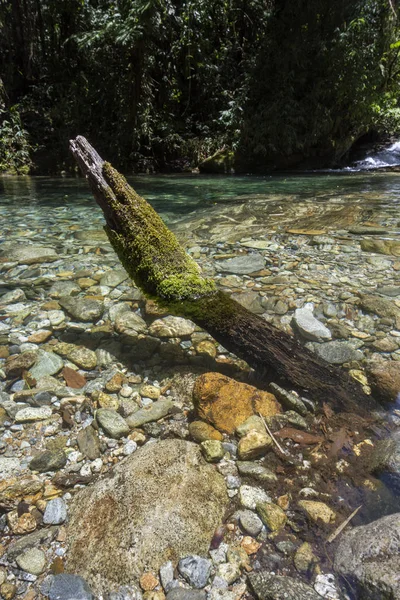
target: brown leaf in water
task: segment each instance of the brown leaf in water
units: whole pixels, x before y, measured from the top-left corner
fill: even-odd
[[[325,402],[323,402],[323,411],[325,415],[326,418],[329,419],[333,417],[335,413],[334,412],[329,405]]]
[[[286,439],[288,438],[297,443],[305,445],[310,445],[320,443],[324,441],[323,437],[312,434],[293,428],[285,427],[275,434],[276,437],[280,437],[282,439]]]
[[[62,374],[68,386],[72,388],[77,389],[82,388],[86,383],[85,377],[69,367],[63,367]]]
[[[343,447],[350,449],[352,448],[352,442],[345,428],[341,428],[341,429],[333,433],[328,438],[333,442],[328,454],[331,458],[336,455],[341,451]]]

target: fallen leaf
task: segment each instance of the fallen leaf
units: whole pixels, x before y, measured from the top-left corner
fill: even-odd
[[[341,428],[341,429],[333,433],[329,436],[329,440],[333,442],[328,454],[332,457],[338,454],[344,446],[347,449],[351,449],[353,444],[345,428]]]
[[[74,370],[69,367],[63,367],[62,374],[68,386],[75,389],[82,388],[86,383],[86,378]]]
[[[325,402],[323,402],[323,410],[325,415],[327,419],[329,419],[333,417],[335,413],[334,412],[329,405]]]
[[[308,445],[320,443],[324,441],[323,437],[312,434],[295,429],[296,428],[285,427],[275,434],[275,436],[284,439],[288,438],[297,443],[305,445]]]

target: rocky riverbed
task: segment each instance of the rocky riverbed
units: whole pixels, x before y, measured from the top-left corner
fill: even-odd
[[[203,271],[246,307],[301,340],[329,363],[340,365],[384,403],[382,411],[367,418],[348,413],[333,414],[327,401],[321,406],[273,384],[262,387],[246,364],[234,357],[190,321],[167,314],[152,301],[146,300],[126,275],[101,228],[101,216],[87,208],[74,213],[66,207],[50,207],[47,213],[15,207],[3,222],[0,265],[0,592],[4,599],[20,598],[140,600],[184,600],[295,599],[400,598],[399,560],[400,418],[396,403],[400,389],[400,223],[394,211],[381,218],[359,203],[329,205],[323,212],[307,202],[281,206],[282,197],[271,197],[267,215],[264,199],[254,195],[180,219],[173,228]],[[345,520],[361,505],[349,525]]]

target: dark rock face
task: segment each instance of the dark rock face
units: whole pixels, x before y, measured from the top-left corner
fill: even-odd
[[[400,512],[377,520],[367,525],[358,527],[344,534],[335,554],[335,570],[357,587],[358,598],[365,600],[400,600]]]
[[[206,554],[216,527],[220,525],[228,501],[224,479],[211,465],[205,463],[197,445],[179,440],[165,440],[156,443],[148,444],[122,462],[106,477],[76,495],[70,508],[70,520],[68,528],[68,539],[70,547],[67,571],[81,575],[88,581],[95,593],[102,593],[120,585],[135,584],[144,571],[157,571],[163,563],[169,560],[176,564],[178,560],[192,554]]]

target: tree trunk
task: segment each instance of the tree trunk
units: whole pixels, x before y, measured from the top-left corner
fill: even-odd
[[[152,207],[131,188],[123,177],[109,163],[105,163],[84,137],[79,136],[70,142],[70,148],[82,171],[88,180],[97,203],[102,208],[106,221],[106,231],[111,243],[128,273],[143,292],[169,308],[172,313],[189,318],[207,331],[228,350],[243,359],[257,371],[261,372],[264,380],[277,382],[319,402],[327,402],[336,409],[366,414],[378,406],[372,398],[365,394],[360,384],[351,378],[345,370],[331,365],[319,358],[289,335],[272,326],[259,316],[252,314],[229,296],[217,289],[214,281],[202,277],[198,265],[189,257]]]

